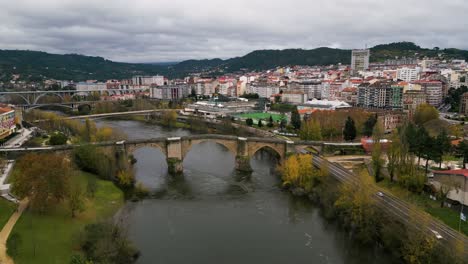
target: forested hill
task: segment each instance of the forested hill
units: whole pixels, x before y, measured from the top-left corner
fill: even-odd
[[[254,51],[244,56],[224,60],[220,59],[200,60],[189,60],[173,64],[143,64],[114,62],[103,58],[72,54],[61,55],[35,51],[11,50],[0,50],[0,80],[9,80],[12,74],[21,74],[22,79],[35,80],[51,78],[62,80],[73,80],[78,81],[92,79],[100,80],[129,78],[134,75],[143,74],[160,74],[172,77],[182,77],[193,72],[206,72],[212,74],[218,74],[243,70],[261,70],[270,69],[278,66],[297,65],[325,65],[341,63],[349,65],[351,58],[351,50],[326,48],[323,47],[309,50],[297,49],[273,50],[260,50]],[[438,57],[448,59],[468,59],[468,51],[456,49],[440,49],[436,47],[431,49],[422,48],[410,42],[395,43],[380,45],[371,48],[371,62],[375,62],[400,57],[420,58],[425,57]]]

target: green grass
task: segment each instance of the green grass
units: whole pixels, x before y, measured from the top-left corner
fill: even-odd
[[[112,216],[123,204],[123,193],[112,182],[100,180],[97,180],[97,189],[94,199],[88,199],[85,211],[81,213],[75,218],[71,218],[71,214],[67,207],[66,203],[61,204],[52,212],[45,214],[38,214],[28,210],[24,213],[15,226],[13,231],[19,234],[22,241],[19,251],[19,256],[13,258],[16,264],[36,263],[40,264],[69,263],[71,255],[79,253],[77,243],[80,232],[85,225],[101,219],[105,219]],[[81,171],[78,177],[79,183],[85,185],[88,179],[95,176]]]
[[[16,209],[16,205],[6,200],[7,199],[0,198],[0,231],[9,219],[10,217]]]
[[[445,223],[447,225],[458,231],[459,229],[459,221],[460,213],[448,207],[440,208],[440,201],[435,201],[430,199],[427,194],[421,194],[421,195],[413,193],[403,188],[395,183],[391,183],[387,178],[383,181],[377,184],[380,186],[388,190],[398,197],[407,201],[417,206],[429,214]],[[468,223],[462,221],[460,230],[462,234],[468,235]]]
[[[261,113],[247,113],[243,114],[234,115],[235,117],[244,118],[250,118],[254,119],[254,123],[257,123],[259,119],[263,119],[264,123],[265,126],[271,116],[273,118],[274,122],[278,122],[281,121],[282,118],[286,118],[285,117],[279,114]]]

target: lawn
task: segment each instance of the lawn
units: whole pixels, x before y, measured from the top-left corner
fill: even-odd
[[[377,184],[387,189],[391,192],[398,197],[403,199],[419,207],[434,217],[440,220],[455,230],[459,231],[459,221],[460,213],[448,207],[440,208],[440,202],[432,200],[425,194],[418,195],[407,190],[401,187],[397,184],[392,184],[387,178],[383,181]],[[468,223],[463,221],[461,223],[461,232],[468,236]]]
[[[71,218],[70,212],[67,208],[66,203],[60,205],[52,212],[45,214],[39,214],[29,211],[24,212],[11,233],[19,233],[22,242],[19,249],[19,256],[14,258],[16,264],[36,263],[40,264],[69,263],[71,255],[77,252],[77,243],[80,232],[85,225],[96,221],[100,219],[105,219],[112,216],[123,204],[123,193],[110,181],[97,180],[97,188],[94,199],[88,199],[86,206],[86,210],[75,218]],[[83,172],[79,172],[79,184],[85,185],[88,179],[96,176]]]
[[[280,119],[286,118],[286,117],[279,114],[275,114],[265,113],[257,112],[259,113],[249,113],[234,115],[235,117],[244,118],[252,118],[254,121],[254,123],[257,123],[259,119],[263,119],[264,121],[268,122],[270,116],[273,118],[274,122],[278,122],[282,120]]]
[[[16,205],[0,197],[0,230],[1,230],[8,220],[15,210],[16,209]]]

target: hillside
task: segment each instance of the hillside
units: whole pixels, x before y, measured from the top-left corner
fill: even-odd
[[[161,74],[166,72],[167,67],[148,64],[142,64],[120,63],[107,60],[101,57],[95,57],[73,54],[61,55],[35,51],[11,50],[0,50],[0,80],[10,79],[11,74],[21,74],[23,79],[32,81],[47,78],[51,78],[61,80],[80,80],[95,79],[99,80],[110,79],[118,79],[130,77],[137,74]]]
[[[171,77],[183,77],[190,73],[201,72],[212,75],[243,70],[249,71],[270,69],[278,66],[299,65],[327,65],[340,63],[349,64],[351,59],[351,50],[322,47],[310,50],[296,49],[274,50],[260,50],[254,51],[244,56],[224,60],[220,59],[188,60],[177,63],[159,64],[149,63],[145,64],[112,62],[103,58],[72,54],[61,55],[35,51],[9,50],[0,50],[0,80],[8,81],[12,74],[21,74],[22,78],[31,81],[50,78],[62,80],[73,80],[78,81],[90,79],[100,80],[129,78],[134,75],[143,74],[160,74]],[[463,59],[468,60],[468,51],[457,49],[422,48],[411,42],[399,42],[374,46],[371,50],[371,62],[377,62],[398,57],[409,57],[413,58],[436,57],[447,59]]]

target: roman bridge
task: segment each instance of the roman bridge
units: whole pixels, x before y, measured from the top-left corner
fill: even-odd
[[[319,152],[326,143],[319,141],[290,141],[273,138],[243,137],[210,134],[204,135],[196,135],[181,137],[160,138],[137,140],[133,140],[114,142],[103,142],[91,144],[97,147],[112,148],[122,151],[128,156],[133,154],[136,150],[145,147],[150,147],[159,149],[166,157],[168,166],[168,171],[173,174],[179,173],[183,171],[183,161],[187,154],[193,146],[205,142],[213,142],[223,146],[235,156],[235,168],[239,171],[251,171],[250,163],[250,159],[258,150],[265,149],[275,153],[280,163],[291,153],[299,152],[305,148],[311,147]],[[81,145],[67,145],[65,146],[57,146],[30,148],[1,148],[0,152],[11,152],[16,153],[21,152],[70,151]]]

